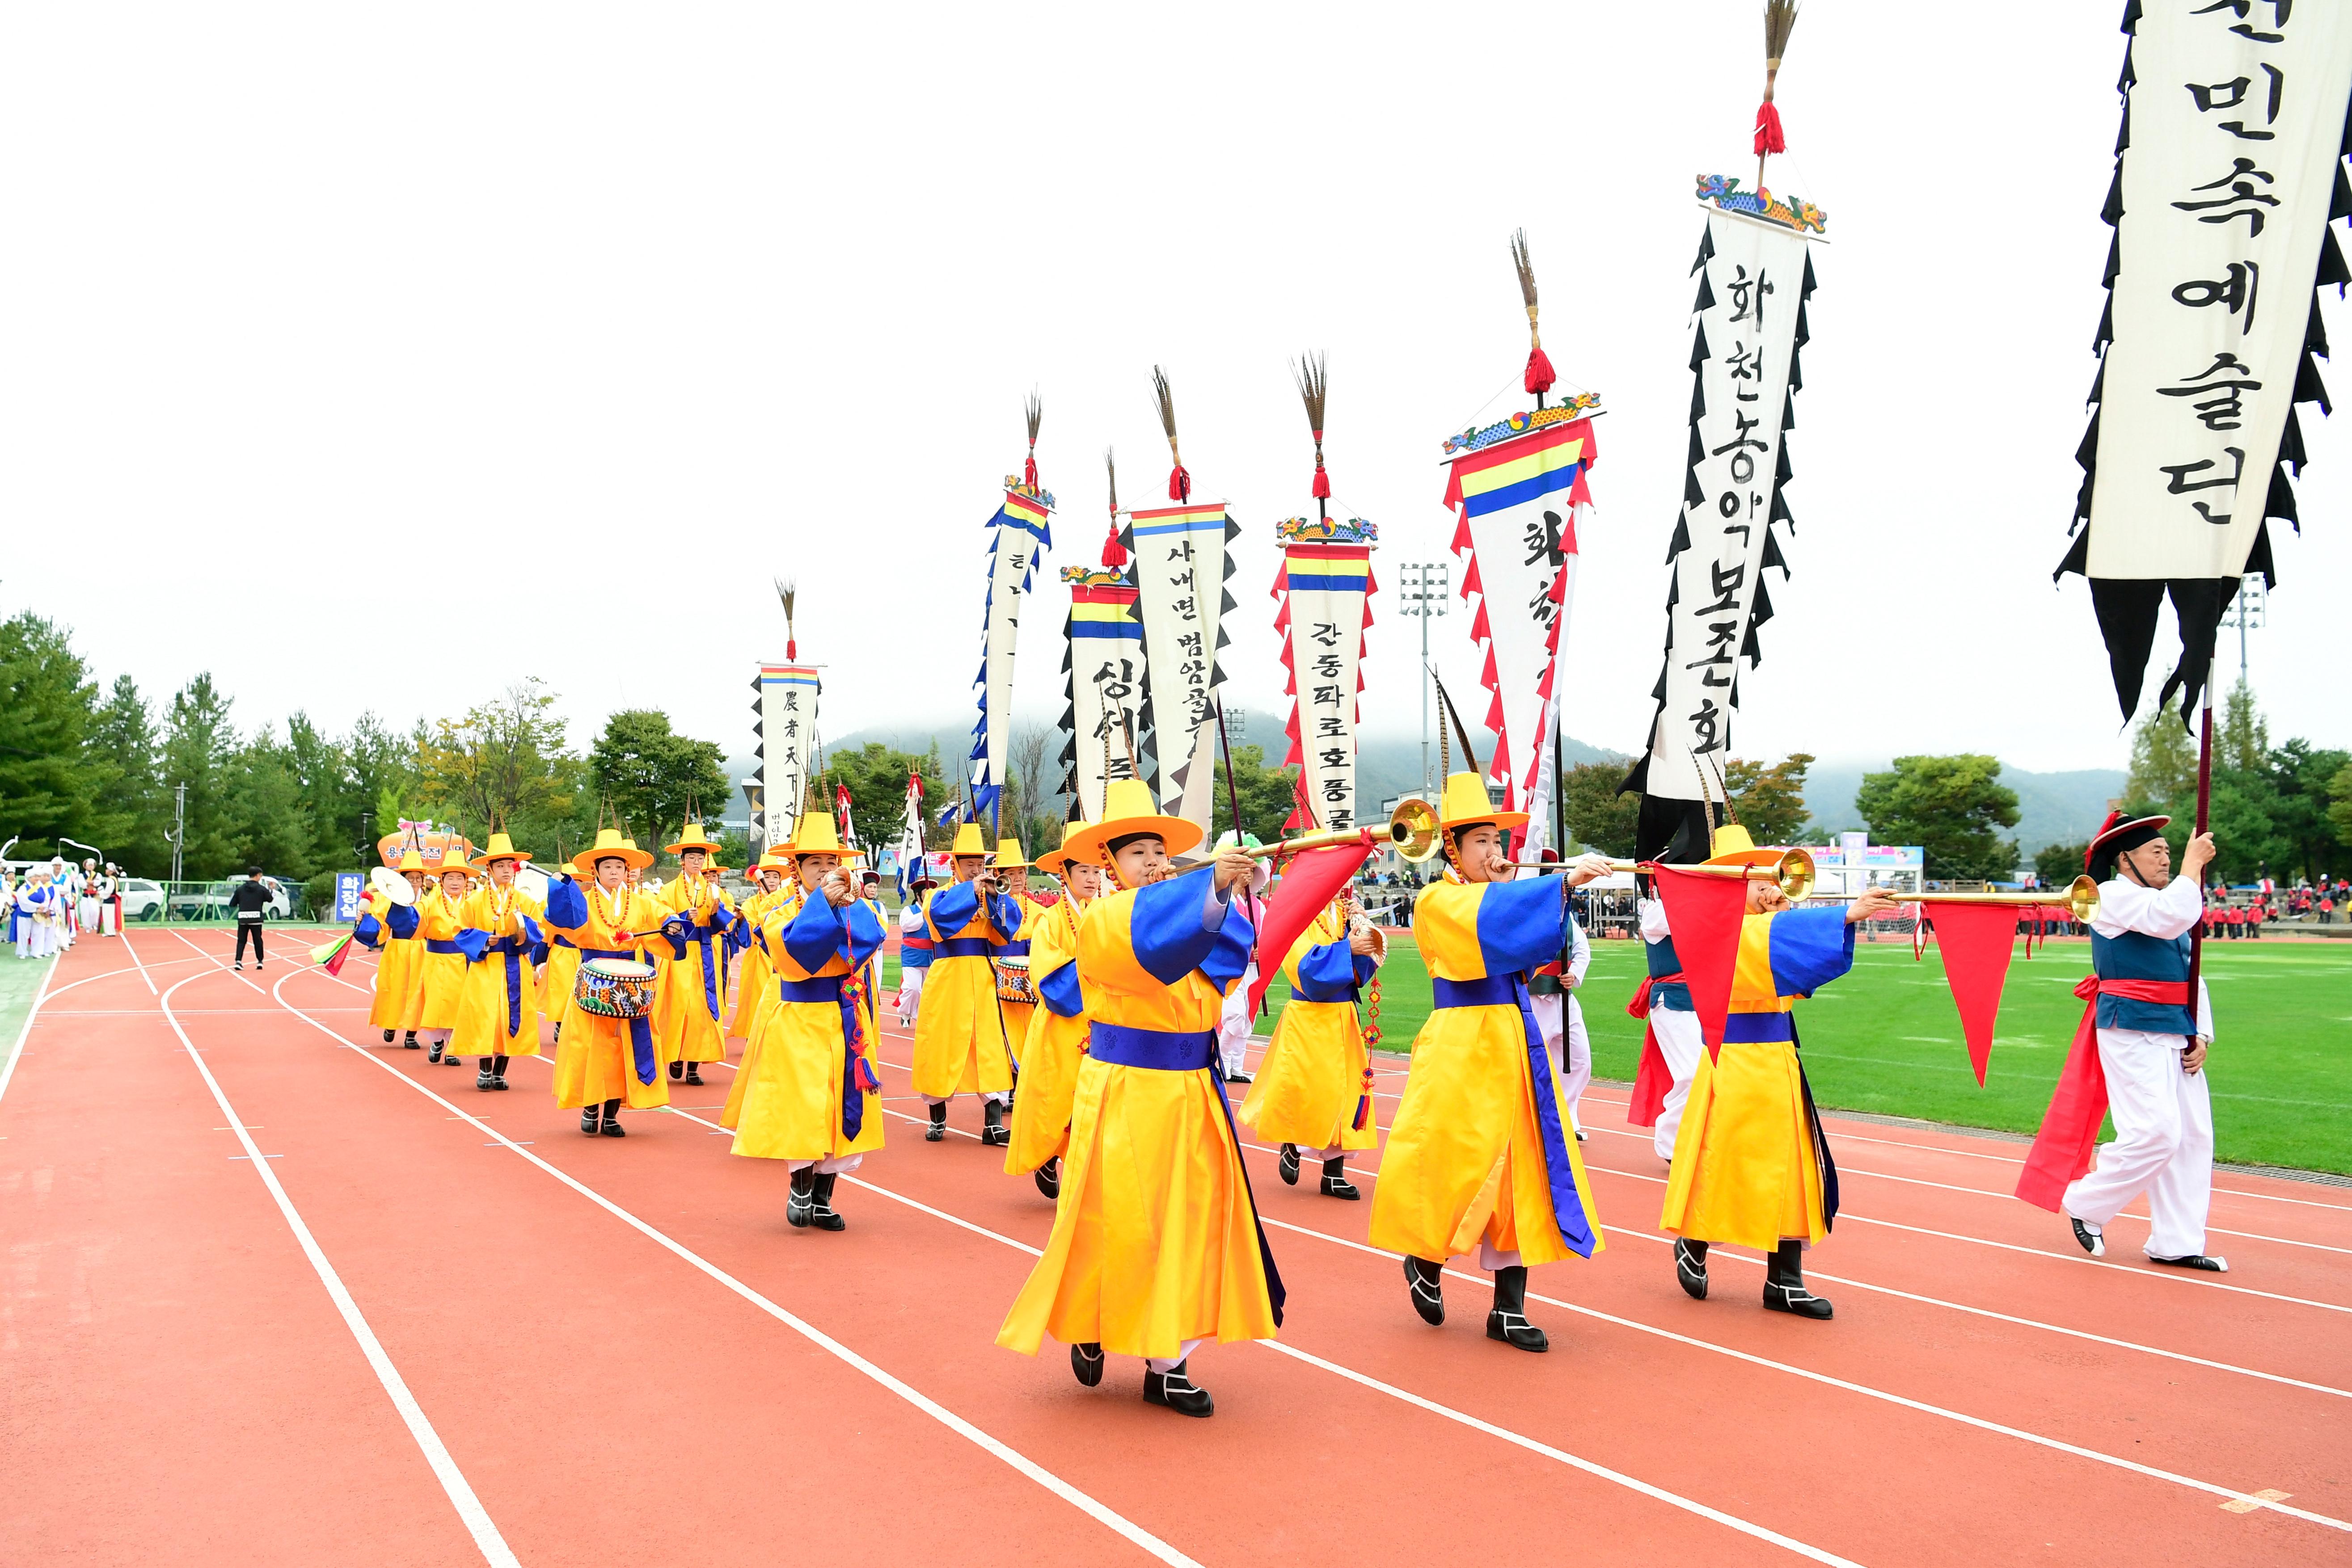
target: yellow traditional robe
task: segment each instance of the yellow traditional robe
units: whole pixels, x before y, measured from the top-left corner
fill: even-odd
[[[883,1146],[884,1118],[878,1089],[859,1094],[857,1130],[847,1127],[845,1099],[851,1070],[844,1006],[855,1008],[863,1040],[865,1066],[879,1084],[872,1052],[875,1026],[870,996],[844,998],[841,985],[884,940],[883,929],[860,902],[837,910],[820,896],[763,922],[759,937],[775,977],[776,1005],[762,1009],[737,1081],[743,1088],[732,1154],[804,1164],[840,1159]]]
[[[408,1030],[447,1030],[455,1028],[466,967],[465,957],[451,945],[462,925],[458,903],[448,900],[436,882],[418,901],[416,939],[419,954],[415,983],[403,1027]]]
[[[509,1009],[508,945],[527,949],[530,939],[525,919],[536,923],[545,912],[541,903],[509,888],[503,897],[488,883],[470,893],[457,909],[461,928],[485,933],[491,946],[480,962],[469,964],[465,973],[456,1023],[446,1049],[460,1055],[537,1055],[541,1051],[537,977],[528,950],[515,952],[513,977],[519,990],[519,1006]],[[514,1030],[508,1027],[510,1016],[519,1020]]]
[[[761,1028],[765,1016],[780,1004],[772,965],[764,942],[756,933],[751,956],[746,956],[745,974],[751,974],[751,956],[756,955],[761,977],[760,993],[755,996],[747,990],[738,1001],[738,1016],[746,1019],[745,1046],[719,1120],[724,1128],[739,1129],[743,1103],[757,1066],[760,1046],[766,1037]],[[779,921],[787,928],[801,908],[807,894],[800,883],[793,880],[766,898],[759,917],[759,930]]]
[[[1826,1148],[1810,1114],[1790,1015],[1795,1001],[1851,967],[1853,936],[1841,911],[1815,909],[1747,915],[1743,918],[1723,1047],[1701,1053],[1670,1166],[1660,1227],[1695,1240],[1734,1243],[1769,1252],[1781,1239],[1822,1240],[1834,1214],[1823,1184]]]
[[[1107,1352],[1173,1360],[1186,1341],[1272,1338],[1276,1332],[1278,1277],[1271,1280],[1239,1152],[1212,1063],[1224,991],[1239,980],[1247,962],[1250,925],[1239,908],[1223,905],[1221,925],[1210,926],[1205,872],[1100,898],[1081,920],[1076,976],[1091,1015],[1089,1051],[1079,1065],[1055,1225],[1046,1247],[999,1332],[998,1344],[1033,1355],[1047,1333],[1066,1343],[1098,1343]],[[1152,1049],[1180,1067],[1150,1067],[1105,1060]],[[1180,969],[1171,984],[1156,977]]]
[[[1357,1005],[1344,991],[1370,977],[1371,959],[1355,960],[1348,950],[1348,929],[1336,899],[1296,941],[1282,966],[1292,993],[1280,1016],[1265,1057],[1237,1115],[1240,1122],[1255,1127],[1262,1140],[1293,1145],[1311,1153],[1335,1146],[1349,1150],[1374,1147],[1378,1141],[1377,1119],[1367,1113],[1361,1131],[1353,1126],[1359,1103],[1366,1092],[1364,1077],[1368,1053]],[[1311,999],[1309,994],[1338,999]]]
[[[398,1030],[408,1027],[413,991],[418,982],[424,948],[419,936],[399,937],[393,935],[387,918],[393,903],[373,889],[363,895],[362,906],[383,928],[373,982],[374,989],[369,1015],[370,1025],[375,1029]]]
[[[936,891],[925,910],[925,928],[937,945],[923,988],[913,1042],[912,1082],[914,1092],[930,1099],[945,1099],[961,1092],[1003,1092],[1013,1088],[1012,1065],[1003,1014],[1000,1010],[991,955],[1011,938],[1024,920],[1010,899],[999,894],[992,909],[982,905],[971,882]]]
[[[743,900],[739,912],[754,935],[738,967],[735,997],[725,1029],[726,1036],[748,1040],[758,1011],[768,995],[772,976],[764,944],[758,939],[758,931],[786,890],[779,889],[777,893],[755,892]]]
[[[667,1104],[667,1083],[657,1059],[651,1084],[642,1082],[636,1073],[629,1022],[583,1012],[569,996],[565,1000],[552,1079],[557,1107],[575,1110],[619,1098],[636,1110]],[[614,895],[584,881],[568,889],[560,882],[550,894],[547,929],[566,935],[583,954],[625,951],[633,961],[644,961],[645,936],[625,939],[625,934],[650,932],[668,913],[655,898],[629,887]],[[585,907],[578,919],[565,919],[563,910],[570,896],[580,896]]]
[[[1541,1046],[1527,1002],[1524,970],[1559,955],[1566,915],[1557,877],[1507,883],[1433,883],[1416,900],[1412,930],[1437,991],[1437,1004],[1415,1040],[1405,1092],[1389,1134],[1373,1202],[1369,1239],[1375,1247],[1439,1262],[1485,1243],[1531,1266],[1601,1249],[1601,1228],[1578,1147],[1558,1110],[1568,1103],[1558,1063]],[[1533,1062],[1543,1061],[1549,1092],[1539,1095]],[[1569,1182],[1555,1179],[1553,1155],[1565,1161]]]
[[[1014,1103],[1004,1169],[1009,1176],[1034,1172],[1066,1151],[1079,1066],[1085,1055],[1088,1023],[1085,1014],[1066,1019],[1046,1006],[1027,1009],[1031,1014],[1022,1061],[1021,1089]],[[1073,894],[1066,893],[1055,906],[1042,910],[1031,927],[1030,967],[1033,985],[1041,985],[1076,961],[1084,907]]]
[[[721,1020],[725,1002],[723,931],[733,922],[735,911],[723,891],[711,888],[701,876],[680,873],[665,884],[658,898],[664,912],[684,917],[698,940],[690,941],[684,957],[672,959],[667,944],[657,945],[656,961],[660,973],[654,1026],[663,1062],[723,1061],[726,1055]]]

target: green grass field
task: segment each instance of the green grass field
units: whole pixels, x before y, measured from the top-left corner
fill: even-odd
[[[2083,1009],[2072,990],[2090,964],[2087,941],[2058,942],[2012,961],[1984,1088],[1975,1082],[1937,950],[1915,962],[1906,938],[1858,946],[1855,970],[1797,1008],[1808,1076],[1822,1106],[2030,1134],[2039,1125]],[[2219,1160],[2352,1174],[2352,949],[2344,945],[2267,940],[2208,945],[2204,963],[2220,1031],[2210,1066]],[[1637,1066],[1643,1026],[1623,1009],[1645,967],[1639,943],[1596,942],[1591,972],[1580,994],[1598,1077],[1631,1081]],[[1432,1007],[1428,977],[1411,937],[1398,935],[1382,972],[1382,1028],[1388,1048],[1405,1051]],[[1269,1014],[1257,1027],[1266,1034],[1288,988],[1278,977],[1267,993]],[[896,958],[886,964],[884,985],[896,986]]]

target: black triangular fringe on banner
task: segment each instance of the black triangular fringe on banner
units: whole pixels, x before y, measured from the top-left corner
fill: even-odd
[[[2092,350],[2095,354],[2103,354],[2107,345],[2113,341],[2113,299],[2111,291],[2104,306]]]
[[[1665,559],[1670,566],[1676,557],[1690,547],[1691,542],[1685,513],[1677,512],[1675,528]]]
[[[2158,708],[2164,708],[2177,692],[2180,697],[2179,711],[2185,727],[2196,733],[2190,716],[2196,711],[2209,677],[2220,617],[2240,585],[2238,578],[2220,580],[2178,580],[2156,586],[2168,590],[2182,645],[2181,657],[2159,693]]]
[[[1694,330],[1694,344],[1687,368],[1695,373],[1698,372],[1702,364],[1711,357],[1704,333],[1704,327],[1702,321]]]
[[[1704,460],[1706,453],[1700,434],[1695,424],[1689,429],[1686,456],[1686,466],[1694,470]]]
[[[1221,616],[1236,612],[1238,606],[1228,588],[1223,591],[1221,610]],[[1221,620],[1221,638],[1222,636],[1222,618]]]
[[[2126,96],[2125,102],[2117,138],[2114,150],[2115,156],[2119,159],[2129,144],[2130,116],[2128,99]]]
[[[2103,221],[2112,226],[2118,223],[2125,211],[2121,194],[2121,169],[2118,162],[2111,180],[2111,184],[2102,207],[2100,214]]]
[[[2111,233],[2110,246],[2102,278],[2102,286],[2111,289],[2120,269],[2119,250],[2119,230]]]
[[[2099,403],[2102,400],[2104,382],[2105,360],[2103,354],[2098,361],[2098,367],[2095,374],[2094,383],[2085,400],[2085,408]]]
[[[2315,283],[2319,287],[2335,286],[2338,287],[2340,298],[2344,298],[2346,286],[2352,283],[2352,267],[2348,267],[2333,229],[2328,227],[2324,232]]]
[[[1805,307],[1801,303],[1799,309],[1798,331],[1800,335],[1797,346],[1792,348],[1790,362],[1790,377],[1789,387],[1791,392],[1802,390],[1801,356],[1802,335],[1805,329]]]
[[[2101,412],[2095,410],[2088,420],[2084,436],[2078,445],[2075,459],[2079,465],[2088,471],[2095,464]]]
[[[1226,520],[1225,539],[1229,543],[1241,536],[1242,529],[1238,522],[1228,514]],[[1232,563],[1229,556],[1227,565],[1227,575],[1231,575]]]
[[[1787,431],[1792,429],[1795,423],[1793,409],[1793,392],[1795,389],[1792,384],[1784,393],[1784,408],[1782,417],[1782,431],[1784,438]]]
[[[2273,465],[2271,483],[2264,506],[2264,518],[2277,518],[2288,521],[2299,534],[2299,522],[2294,494],[2283,465]]]
[[[2135,34],[2142,11],[2141,0],[2127,0],[2118,30],[2128,36]],[[2116,88],[2119,98],[2126,95],[2129,88],[2136,82],[2130,47],[2127,45]]]
[[[2298,415],[2291,404],[2282,433],[2277,463],[2281,469],[2291,465],[2299,478],[2306,457]],[[2307,361],[2305,369],[2311,369]]]
[[[2305,347],[2306,352],[2324,359],[2330,357],[2328,341],[2315,293],[2307,326]]]
[[[1776,489],[1773,502],[1768,516],[1768,523],[1780,523],[1788,526],[1791,534],[1795,532],[1792,516],[1786,504],[1785,497]]]
[[[1666,677],[1665,671],[1662,664],[1659,675],[1652,692],[1653,699],[1662,705],[1664,699]]]
[[[2276,584],[2274,566],[2266,520],[2259,528],[2246,562],[2246,576],[2259,572],[2263,577],[2266,588],[2274,588]]]
[[[1776,468],[1776,486],[1787,485],[1792,477],[1793,472],[1789,455],[1787,444],[1784,441],[1779,444],[1779,453]]]
[[[763,737],[762,722],[755,717],[753,731],[755,737]]]
[[[1694,429],[1703,417],[1706,412],[1704,392],[1703,377],[1694,376],[1692,396],[1689,413],[1689,420]]]
[[[2336,172],[2328,220],[2331,224],[2352,214],[2352,178],[2348,178],[2340,161]]]
[[[2085,575],[2088,538],[2088,528],[2078,527],[2074,533],[2069,549],[2053,575],[2053,582],[2069,571]]]
[[[1698,272],[1699,283],[1691,313],[1695,317],[1717,303],[1711,290],[1711,283],[1707,275],[1703,269]]]
[[[1220,651],[1224,647],[1230,645],[1230,638],[1228,629],[1221,622],[1220,631],[1218,635],[1217,647]],[[1212,685],[1217,685],[1217,679],[1213,679]]]
[[[1072,671],[1073,665],[1072,660],[1073,649],[1072,642],[1066,638],[1060,671],[1066,675]]]
[[[1703,487],[1699,485],[1695,467],[1686,471],[1686,484],[1684,503],[1685,507],[1703,507],[1706,501]]]
[[[2095,611],[2110,662],[2111,674],[2125,721],[2128,722],[2137,711],[2147,657],[2152,646],[2164,589],[2162,580],[2090,579],[2090,585]]]
[[[1768,522],[1765,543],[1759,568],[1759,572],[1777,567],[1783,570],[1785,583],[1791,575],[1777,537]]]
[[[1705,224],[1702,227],[1702,240],[1691,269],[1695,273],[1699,272],[1713,256],[1715,253],[1712,244],[1711,224]]]
[[[1678,573],[1670,575],[1668,591],[1665,600],[1664,607],[1669,616],[1678,602],[1679,585]]]

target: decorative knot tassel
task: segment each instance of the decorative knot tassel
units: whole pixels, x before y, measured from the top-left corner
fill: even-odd
[[[796,641],[788,638],[787,648],[787,660],[791,663],[797,663],[797,647]]]
[[[1038,476],[1033,448],[1024,461],[1024,483],[1033,489],[1037,486]]]
[[[1556,373],[1545,351],[1538,344],[1532,349],[1527,364],[1523,384],[1526,392],[1532,395],[1540,395],[1549,391],[1557,381]]]
[[[1775,103],[1768,99],[1759,104],[1755,121],[1753,150],[1758,156],[1784,153],[1786,145],[1782,123]]]
[[[1118,531],[1115,520],[1109,527],[1100,556],[1101,563],[1106,569],[1116,570],[1125,569],[1129,557],[1120,542]]]
[[[1314,474],[1311,491],[1312,497],[1318,500],[1328,499],[1332,493],[1327,472],[1319,461]]]
[[[1170,499],[1181,503],[1188,500],[1192,483],[1189,474],[1180,462],[1171,470],[1169,482],[1168,495]]]

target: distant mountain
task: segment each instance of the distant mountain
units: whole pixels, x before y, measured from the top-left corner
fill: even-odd
[[[2122,794],[2127,776],[2119,769],[2098,769],[2038,773],[2004,766],[2000,781],[2018,794],[2020,821],[2013,832],[2024,860],[2049,844],[2085,841],[2107,811],[2109,800]],[[1854,810],[1854,799],[1865,772],[1887,770],[1892,761],[1815,763],[1809,771],[1805,799],[1814,826],[1827,832],[1863,830],[1865,826]]]

